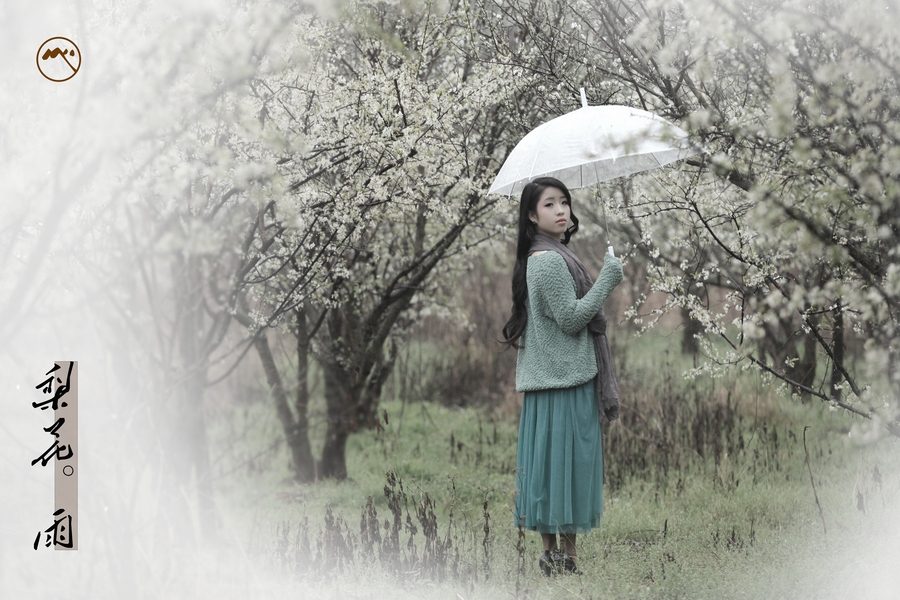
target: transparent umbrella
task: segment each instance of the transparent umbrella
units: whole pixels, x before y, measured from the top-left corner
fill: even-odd
[[[530,181],[538,177],[548,176],[557,178],[570,188],[577,189],[620,177],[663,166],[699,153],[700,149],[691,143],[686,132],[665,120],[647,111],[621,105],[588,106],[585,91],[581,88],[582,107],[545,123],[528,133],[515,147],[502,166],[489,191],[510,196],[520,191]],[[605,222],[605,204],[603,208]]]

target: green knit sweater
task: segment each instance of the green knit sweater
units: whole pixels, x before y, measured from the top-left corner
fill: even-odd
[[[591,288],[583,298],[577,300],[574,280],[563,257],[554,250],[528,258],[526,276],[528,295],[526,299],[527,325],[519,341],[516,376],[516,388],[517,392],[576,387],[596,377],[597,367],[593,344],[587,325],[612,291],[623,279],[621,260],[611,255],[606,256],[602,270]]]

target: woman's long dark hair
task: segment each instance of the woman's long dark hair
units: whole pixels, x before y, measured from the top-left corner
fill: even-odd
[[[527,285],[526,278],[528,254],[537,232],[537,226],[529,217],[529,213],[536,213],[538,200],[545,189],[551,187],[561,190],[569,202],[571,224],[564,233],[562,243],[567,245],[572,235],[578,231],[578,220],[575,215],[570,192],[561,181],[550,177],[541,177],[527,184],[522,191],[520,203],[516,257],[512,280],[512,296],[513,300],[512,315],[502,330],[505,339],[502,343],[519,349],[515,342],[520,338],[527,324],[527,314],[525,306],[527,295]]]

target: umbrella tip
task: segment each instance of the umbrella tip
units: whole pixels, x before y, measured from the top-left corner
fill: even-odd
[[[580,89],[581,100],[583,109],[588,107],[588,105],[585,90],[582,86]]]

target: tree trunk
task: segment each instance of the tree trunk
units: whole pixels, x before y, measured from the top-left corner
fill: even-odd
[[[265,331],[259,333],[253,343],[262,364],[272,396],[278,418],[284,432],[287,445],[291,454],[291,461],[295,480],[302,483],[315,481],[316,477],[315,462],[312,456],[308,427],[308,414],[307,367],[309,343],[305,307],[297,311],[298,324],[294,332],[297,338],[298,370],[298,387],[295,400],[296,418],[289,405],[287,392],[270,347]],[[235,316],[240,323],[249,328],[255,327],[248,310],[246,297],[241,297]]]
[[[318,468],[320,477],[342,480],[347,479],[346,454],[346,444],[350,434],[345,424],[329,421],[321,458]]]
[[[831,383],[832,398],[840,403],[842,396],[841,390],[837,386],[841,383],[843,379],[841,371],[843,367],[844,355],[844,341],[843,314],[841,304],[841,300],[837,299],[834,311],[834,320],[832,342],[833,361],[830,385]]]
[[[278,417],[284,431],[287,444],[290,450],[295,479],[299,482],[308,482],[315,480],[315,473],[308,435],[308,429],[306,417],[304,412],[302,424],[291,412],[288,402],[287,393],[270,348],[265,332],[261,332],[253,343],[261,360],[272,395]]]
[[[203,408],[203,403],[205,384],[205,372],[199,372],[189,377],[186,386],[182,408],[184,427],[184,442],[187,446],[188,463],[193,467],[193,476],[197,491],[200,524],[202,539],[206,542],[217,540],[220,527],[214,500],[211,469]],[[185,456],[172,456],[174,461],[184,461]]]
[[[355,402],[351,395],[350,381],[347,373],[334,357],[329,357],[322,361],[327,412],[327,426],[321,459],[318,466],[319,477],[346,480],[347,474],[345,449],[349,434],[359,427],[351,411]]]
[[[298,368],[297,375],[297,388],[295,398],[295,412],[296,418],[294,443],[291,447],[296,479],[301,482],[309,482],[316,480],[316,469],[315,462],[312,456],[308,433],[309,429],[308,410],[309,399],[308,382],[308,367],[310,343],[310,337],[307,321],[307,311],[305,305],[296,310],[297,322],[297,328],[296,332]]]
[[[175,280],[179,282],[176,296],[179,303],[178,313],[184,316],[177,333],[178,351],[181,367],[173,376],[180,382],[175,393],[176,402],[167,413],[172,420],[168,425],[174,433],[173,443],[167,446],[169,463],[174,469],[177,479],[176,486],[184,490],[196,489],[199,514],[200,534],[204,541],[213,541],[220,529],[214,501],[203,406],[207,372],[203,366],[205,362],[198,333],[203,331],[204,316],[201,296],[199,258],[189,256],[180,273],[175,272]]]
[[[686,307],[681,307],[681,315],[683,323],[683,333],[681,345],[682,353],[688,355],[694,356],[698,354],[699,350],[699,344],[696,336],[703,333],[703,327],[701,323],[690,316],[690,310]]]
[[[354,306],[349,302],[340,307],[332,309],[329,315],[329,345],[332,353],[320,359],[323,372],[327,413],[327,427],[321,460],[318,466],[319,477],[341,479],[347,479],[346,443],[350,435],[363,427],[372,427],[378,424],[377,411],[383,386],[392,369],[397,356],[396,344],[390,343],[389,356],[385,357],[385,339],[375,346],[366,346],[372,339],[354,341],[353,337],[358,331],[360,320]],[[337,358],[342,357],[344,364]]]
[[[192,497],[208,511],[211,503],[208,497],[200,501],[202,493],[196,485],[200,478],[200,469],[198,464],[200,440],[195,437],[202,429],[202,419],[197,410],[197,398],[193,397],[189,385],[173,390],[170,397],[160,400],[154,411],[153,425],[158,433],[162,457],[160,477],[163,483],[160,487],[162,505],[168,507],[163,517],[154,529],[155,547],[177,550],[196,550],[209,531],[210,520],[207,516],[201,519],[199,533],[192,518],[193,510],[191,506]]]
[[[794,375],[791,378],[807,388],[813,388],[815,384],[815,379],[817,367],[817,341],[812,334],[807,334],[804,339],[803,346],[803,355],[797,364]],[[796,392],[800,395],[802,399],[807,399],[810,397],[809,393],[797,388]],[[814,320],[812,324],[817,324]]]
[[[329,360],[323,361],[326,401],[328,409],[328,422],[321,460],[318,466],[319,477],[341,479],[346,479],[347,473],[345,448],[350,435],[363,427],[378,426],[378,406],[383,386],[394,365],[397,355],[396,346],[392,343],[388,359],[380,358],[377,363],[360,369],[357,376],[364,379],[364,385],[354,385],[347,372],[335,361]]]
[[[757,343],[763,357],[770,356],[773,368],[791,378],[795,377],[795,371],[786,360],[797,356],[797,338],[792,334],[794,330],[794,324],[788,319],[778,319],[777,323],[762,323],[765,334]]]

